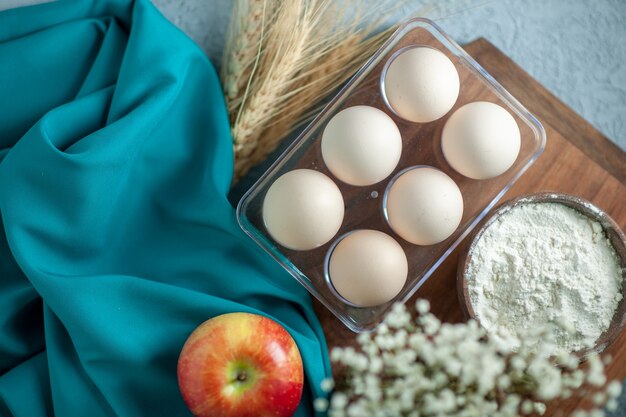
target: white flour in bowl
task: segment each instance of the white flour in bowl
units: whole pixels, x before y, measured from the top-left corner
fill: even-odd
[[[617,254],[599,223],[573,209],[558,203],[528,203],[515,206],[489,226],[475,246],[467,272],[467,277],[470,300],[478,319],[489,332],[516,346],[516,336],[547,327],[552,328],[557,345],[574,352],[593,344],[609,326],[622,295],[622,272]]]

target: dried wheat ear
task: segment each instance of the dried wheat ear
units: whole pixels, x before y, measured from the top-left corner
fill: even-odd
[[[263,161],[291,131],[311,119],[319,110],[321,101],[345,82],[386,40],[395,27],[379,31],[384,22],[384,16],[389,16],[403,2],[383,1],[374,6],[360,2],[348,2],[325,0],[235,0],[224,57],[221,76],[231,124],[235,157],[235,181],[246,173],[253,166]]]

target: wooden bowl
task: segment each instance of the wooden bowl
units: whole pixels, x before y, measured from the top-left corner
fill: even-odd
[[[466,278],[466,272],[471,260],[473,251],[486,229],[504,214],[516,206],[531,203],[559,203],[574,209],[586,216],[600,223],[609,240],[615,249],[619,259],[622,271],[622,299],[619,303],[608,329],[602,333],[593,347],[575,352],[578,356],[583,358],[592,352],[600,353],[618,337],[626,324],[626,237],[616,222],[603,211],[588,201],[575,196],[559,193],[546,192],[521,196],[504,203],[490,215],[482,226],[474,231],[470,238],[470,243],[460,256],[457,272],[457,290],[461,306],[466,317],[480,321],[477,317],[472,305],[468,290],[468,284]]]

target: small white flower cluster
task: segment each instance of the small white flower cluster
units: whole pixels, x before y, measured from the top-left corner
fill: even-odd
[[[574,417],[595,417],[603,414],[600,407],[606,405],[610,409],[616,407],[616,398],[621,394],[621,383],[614,381],[607,385],[604,370],[604,364],[597,354],[588,357],[588,367],[582,368],[576,355],[556,350],[556,346],[550,339],[551,332],[536,333],[526,341],[521,337],[516,352],[509,349],[510,344],[488,337],[485,331],[474,321],[457,324],[442,323],[429,312],[430,306],[426,300],[417,300],[418,319],[414,320],[403,304],[396,304],[375,332],[359,334],[357,339],[359,347],[333,348],[330,360],[343,369],[342,376],[335,387],[333,380],[325,380],[321,387],[326,393],[334,390],[330,403],[325,399],[317,399],[314,404],[316,411],[328,411],[329,417],[475,417],[509,417],[545,413],[547,401],[579,394],[583,386],[595,388],[593,399],[596,408],[588,411],[579,411]],[[537,337],[542,338],[543,343],[537,344]]]

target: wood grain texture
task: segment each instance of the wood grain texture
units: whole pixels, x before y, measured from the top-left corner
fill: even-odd
[[[544,191],[557,191],[576,195],[589,200],[609,214],[622,229],[626,229],[626,154],[550,93],[486,40],[479,39],[464,48],[493,76],[543,123],[547,133],[547,144],[544,152],[535,163],[501,200],[503,202],[519,195]],[[428,299],[431,303],[433,313],[442,320],[448,322],[457,322],[465,320],[456,290],[456,272],[459,252],[465,248],[467,239],[447,259],[408,303],[411,307],[417,297]],[[315,308],[326,334],[328,347],[354,345],[356,336],[319,303],[315,302]],[[608,370],[609,378],[626,379],[626,332],[622,332],[621,336],[605,351],[615,358]],[[556,410],[566,414],[579,406],[578,400],[571,399],[550,406],[547,415],[553,415]]]

